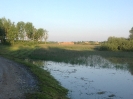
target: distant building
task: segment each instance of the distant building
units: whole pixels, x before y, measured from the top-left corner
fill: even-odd
[[[96,45],[100,44],[98,43],[100,42],[95,42]]]
[[[74,45],[74,42],[58,42],[59,45]]]

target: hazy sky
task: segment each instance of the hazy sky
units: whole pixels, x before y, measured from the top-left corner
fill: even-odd
[[[129,31],[133,26],[133,0],[0,0],[0,18],[4,17],[7,18],[16,23],[19,21],[30,22],[32,22],[35,27],[38,28],[43,28],[49,31],[49,41],[101,41],[108,40],[106,39],[110,36],[123,37],[128,37],[129,35]]]

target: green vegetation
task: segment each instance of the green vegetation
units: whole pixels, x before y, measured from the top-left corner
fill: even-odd
[[[103,50],[117,51],[133,51],[133,40],[129,39],[121,38],[114,37],[110,37],[107,39],[109,40],[103,43],[102,44],[100,49]]]
[[[19,44],[13,46],[1,45],[0,46],[0,55],[15,61],[25,65],[26,66],[27,66],[30,71],[35,75],[39,82],[38,83],[39,88],[38,92],[32,94],[28,93],[26,93],[26,95],[27,99],[67,99],[66,95],[68,90],[62,87],[57,80],[54,79],[50,74],[50,73],[45,70],[44,70],[41,68],[31,63],[24,61],[24,59],[28,58],[30,55],[37,47],[35,46],[34,45],[29,47],[28,45],[17,45]]]
[[[36,29],[31,22],[24,23],[23,21],[19,22],[16,24],[9,19],[3,18],[1,18],[0,21],[0,39],[1,43],[6,44],[14,45],[14,43],[16,40],[20,40],[22,41],[26,40],[31,41],[40,41],[44,40],[46,44],[46,40],[48,39],[48,31],[43,29],[43,28]]]
[[[124,38],[120,37],[122,38],[114,37],[109,37],[108,40],[102,43],[101,46],[100,50],[104,50],[115,51],[133,51],[133,26],[129,32],[130,32],[129,38]]]
[[[102,51],[98,50],[102,47],[99,45],[81,45],[77,44],[73,45],[66,45],[50,44],[46,44],[48,45],[38,43],[28,42],[15,42],[15,44],[14,46],[10,46],[2,45],[0,47],[0,54],[4,56],[12,56],[12,58],[23,59],[21,60],[28,59],[36,59],[41,60],[39,59],[46,60],[55,61],[59,62],[63,62],[75,64],[78,64],[83,61],[81,61],[80,62],[79,57],[87,57],[91,55],[98,55],[104,57],[108,59],[116,58],[123,61],[127,61],[127,59],[131,60],[133,57],[133,52],[114,51]]]
[[[74,64],[82,64],[85,62],[81,59],[83,58],[80,59],[80,57],[89,57],[87,56],[94,55],[98,55],[115,62],[115,61],[120,62],[125,62],[129,60],[131,63],[131,61],[133,58],[133,52],[129,52],[115,51],[99,51],[99,47],[101,46],[97,45],[65,45],[67,46],[63,45],[55,45],[57,44],[51,45],[51,44],[44,46],[43,44],[41,45],[40,45],[35,49],[33,53],[30,54],[29,58],[34,59],[50,60],[60,62],[64,62]],[[118,60],[113,60],[114,58]]]
[[[78,60],[76,59],[82,56],[86,56],[90,54],[88,53],[93,53],[94,51],[94,49],[98,49],[99,47],[99,45],[95,46],[97,45],[64,45],[50,44],[45,46],[42,44],[43,45],[39,45],[37,49],[36,47],[36,51],[35,49],[33,53],[31,53],[30,57],[29,55],[30,59],[35,59],[50,60],[59,62],[63,62],[72,63],[75,61],[76,62],[75,60]]]
[[[45,70],[42,70],[44,69],[38,67],[35,65],[22,61],[21,61],[17,59],[16,61],[15,59],[15,61],[25,65],[26,66],[28,66],[33,73],[34,73],[37,78],[39,82],[38,87],[39,85],[39,91],[35,93],[32,94],[28,93],[26,95],[27,98],[25,99],[67,99],[66,94],[67,96],[67,90],[59,85],[59,82],[53,78],[50,74],[50,73]]]
[[[53,99],[51,98],[58,99],[68,99],[66,98],[67,92],[67,90],[60,86],[58,82],[46,71],[37,66],[34,65],[34,64],[24,61],[26,59],[37,59],[48,60],[53,61],[70,63],[75,64],[84,64],[84,60],[80,59],[80,57],[87,57],[91,55],[99,55],[113,62],[120,63],[124,62],[125,63],[133,64],[132,60],[133,58],[133,52],[129,52],[113,51],[98,51],[97,48],[98,50],[100,46],[98,45],[66,45],[48,44],[33,44],[29,42],[21,42],[21,45],[20,42],[15,42],[15,44],[14,46],[0,45],[0,55],[7,57],[20,63],[25,65],[35,74],[39,81],[40,90],[36,93],[32,94],[26,94],[27,98],[28,99]],[[131,64],[130,66],[131,70],[132,70]],[[31,45],[33,46],[28,46]]]
[[[130,32],[129,38],[132,40],[133,40],[133,26],[129,32]]]

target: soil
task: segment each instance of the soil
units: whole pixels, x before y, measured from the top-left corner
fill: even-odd
[[[37,81],[33,75],[26,67],[20,64],[14,62],[10,60],[6,59],[2,57],[0,57],[0,99],[25,99],[25,93],[31,93],[35,92],[36,89],[37,91]]]

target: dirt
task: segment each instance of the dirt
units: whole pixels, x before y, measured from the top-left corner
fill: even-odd
[[[0,99],[25,99],[25,95],[23,94],[27,93],[31,93],[35,92],[36,89],[37,91],[37,81],[33,75],[29,71],[25,66],[18,64],[10,60],[6,59],[2,57],[0,57]]]

